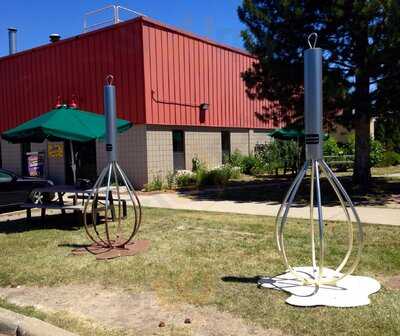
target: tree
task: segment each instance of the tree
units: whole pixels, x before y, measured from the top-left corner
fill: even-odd
[[[238,11],[239,18],[247,27],[241,32],[246,49],[259,59],[242,76],[246,84],[248,95],[253,98],[266,99],[279,103],[273,112],[265,110],[262,115],[265,119],[267,114],[274,119],[297,120],[291,111],[295,111],[295,115],[303,115],[303,52],[308,46],[306,42],[308,35],[314,32],[318,34],[318,46],[324,49],[324,97],[325,121],[334,119],[348,127],[354,127],[356,136],[356,154],[353,177],[354,182],[361,186],[367,186],[371,177],[369,161],[370,143],[370,119],[375,116],[384,116],[389,112],[399,120],[400,98],[400,61],[400,6],[398,0],[321,0],[244,0]]]

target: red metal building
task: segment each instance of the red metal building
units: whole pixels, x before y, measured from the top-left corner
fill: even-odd
[[[143,184],[158,175],[164,175],[169,171],[180,168],[190,169],[191,157],[197,156],[211,166],[221,164],[222,154],[236,149],[248,153],[252,151],[256,143],[267,141],[266,130],[281,125],[273,125],[271,121],[260,120],[256,114],[271,106],[268,101],[249,100],[245,91],[245,85],[240,76],[256,60],[244,51],[218,44],[214,42],[171,27],[146,17],[139,17],[132,20],[4,57],[0,59],[0,133],[52,109],[59,95],[67,103],[75,94],[80,109],[100,113],[103,109],[102,87],[107,74],[114,74],[117,88],[117,102],[118,116],[132,121],[135,125],[129,135],[123,135],[121,149],[128,171],[137,184]],[[3,141],[2,159],[3,165],[18,171],[18,164],[10,153],[18,148]],[[101,170],[103,157],[101,145],[97,144],[96,164]],[[51,168],[51,159],[48,174],[56,175],[60,181],[65,173]],[[183,152],[183,156],[174,154]]]

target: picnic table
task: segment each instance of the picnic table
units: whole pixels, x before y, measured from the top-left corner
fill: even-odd
[[[89,198],[93,190],[90,188],[83,188],[72,185],[56,185],[44,187],[36,188],[32,191],[35,193],[56,195],[56,200],[48,202],[44,201],[48,198],[42,197],[43,202],[33,203],[25,203],[20,206],[27,210],[27,218],[31,219],[31,209],[38,208],[36,209],[41,209],[41,219],[44,220],[46,213],[46,209],[60,210],[62,214],[66,214],[66,210],[73,210],[76,214],[84,212],[84,201]],[[113,220],[115,217],[115,212],[114,201],[111,189],[109,192],[108,199]],[[127,215],[127,208],[126,201],[122,199],[122,209],[124,219]],[[67,194],[72,194],[68,197],[72,199],[72,203],[64,203],[64,196]],[[106,196],[96,197],[95,202],[106,201]],[[104,187],[99,189],[100,192],[106,192],[106,188]],[[94,207],[99,211],[104,210],[104,208],[100,208]],[[81,204],[78,204],[78,200],[82,200]]]

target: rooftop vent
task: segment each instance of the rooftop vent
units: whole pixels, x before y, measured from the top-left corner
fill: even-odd
[[[105,7],[95,10],[88,12],[84,15],[83,31],[86,32],[90,31],[110,25],[115,24],[139,16],[145,16],[144,14],[137,12],[122,6],[110,5]]]
[[[8,28],[9,42],[9,53],[10,55],[16,53],[16,39],[17,29],[15,28],[10,28],[12,27]]]
[[[49,35],[49,39],[51,43],[53,43],[58,42],[61,38],[61,36],[60,35],[56,33],[53,33]]]

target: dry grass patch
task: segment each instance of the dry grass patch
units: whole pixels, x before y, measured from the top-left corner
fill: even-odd
[[[29,225],[21,221],[0,222],[0,286],[34,286],[87,285],[94,284],[107,288],[116,287],[134,293],[146,291],[155,293],[160,301],[170,305],[189,304],[200,307],[216,307],[219,311],[228,312],[247,321],[256,323],[265,328],[278,329],[293,335],[319,335],[322,329],[326,335],[340,334],[355,335],[399,335],[400,291],[385,288],[371,297],[372,305],[354,309],[317,308],[307,309],[296,308],[285,304],[286,294],[256,287],[257,276],[277,274],[285,270],[274,244],[274,219],[269,217],[216,213],[180,211],[160,209],[144,209],[144,222],[137,239],[151,239],[151,246],[148,252],[133,257],[101,262],[95,261],[93,256],[71,256],[70,251],[74,245],[85,244],[87,240],[82,227],[74,227],[68,218],[64,221],[58,216],[51,218],[45,228],[37,221]],[[364,256],[356,274],[380,277],[398,275],[400,268],[400,228],[369,225],[365,227],[366,242]],[[308,263],[308,226],[303,220],[291,220],[287,235],[291,241],[290,254],[294,264]],[[341,227],[328,224],[327,229],[331,256],[328,262],[334,264],[339,260],[345,246],[345,235]]]

